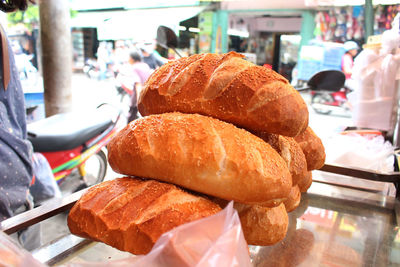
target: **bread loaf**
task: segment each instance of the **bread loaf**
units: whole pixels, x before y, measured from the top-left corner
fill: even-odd
[[[298,185],[294,185],[292,188],[290,193],[287,199],[283,202],[287,212],[290,212],[294,210],[299,206],[301,199],[301,193],[299,188]]]
[[[225,199],[251,204],[261,204],[288,197],[292,185],[291,177],[285,162],[271,146],[256,136],[231,124],[206,116],[195,114],[165,113],[145,117],[132,122],[114,136],[108,145],[108,155],[109,163],[113,170],[122,174],[150,178],[172,183],[195,191]]]
[[[164,233],[182,224],[215,214],[221,210],[218,205],[204,198],[187,193],[173,185],[150,180],[145,180],[129,177],[125,177],[101,183],[89,189],[73,207],[68,215],[68,226],[71,233],[105,243],[118,249],[136,254],[145,254],[149,252],[159,237]]]
[[[299,182],[298,185],[300,192],[303,193],[307,192],[312,183],[312,173],[310,170],[305,177],[304,178],[304,179]]]
[[[285,78],[272,70],[251,63],[243,59],[243,55],[233,52],[221,55],[217,54],[198,54],[169,62],[158,69],[152,74],[146,83],[138,101],[138,109],[143,116],[176,111],[187,113],[197,113],[214,117],[252,131],[263,131],[280,134],[287,136],[295,136],[304,131],[308,124],[308,109],[300,94],[293,88]]]
[[[306,158],[307,164],[307,168],[309,171],[319,169],[324,165],[325,159],[325,150],[323,144],[321,140],[314,132],[309,126],[305,131],[299,135],[295,137],[295,139],[301,147],[304,154]]]
[[[285,237],[289,224],[289,218],[287,212],[283,203],[282,203],[275,207],[268,207],[257,205],[250,205],[234,202],[234,207],[237,211],[240,219],[243,232],[246,240],[249,245],[270,246],[280,241]],[[217,198],[211,198],[211,200],[222,208],[224,208],[228,205],[229,201]]]
[[[270,208],[257,205],[247,205],[235,202],[234,207],[238,212],[245,239],[249,245],[267,246],[272,245],[282,240],[286,235],[288,227],[288,215],[283,203],[276,207]]]
[[[305,156],[299,144],[292,138],[279,135],[275,134],[269,134],[265,132],[259,132],[255,134],[271,145],[280,155],[286,162],[292,177],[292,182],[294,186],[307,175],[307,164]]]

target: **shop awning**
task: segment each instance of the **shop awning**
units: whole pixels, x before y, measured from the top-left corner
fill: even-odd
[[[365,4],[365,0],[354,0],[350,1],[346,0],[305,0],[306,6],[356,6],[363,5]],[[375,5],[386,5],[399,4],[400,2],[399,0],[372,0],[372,4]]]
[[[278,11],[280,12],[291,9],[301,9],[316,8],[320,6],[346,6],[365,5],[365,0],[294,0],[276,1],[254,0],[250,1],[240,0],[233,1],[221,1],[221,9],[233,11],[237,10],[241,11],[250,10],[254,11],[258,10],[262,10],[270,12]],[[386,5],[399,4],[400,0],[372,0],[372,5]]]
[[[175,30],[181,21],[185,20],[197,15],[204,10],[205,6],[196,6],[188,7],[183,7],[160,8],[150,9],[131,10],[121,11],[97,12],[91,12],[79,13],[76,17],[72,19],[72,27],[93,27],[97,28],[98,38],[100,40],[116,40],[129,39],[137,41],[150,40],[155,39],[158,26],[162,25],[167,26]]]

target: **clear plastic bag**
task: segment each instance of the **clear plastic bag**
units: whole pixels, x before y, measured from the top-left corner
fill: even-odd
[[[44,201],[55,197],[60,199],[62,196],[61,192],[55,180],[50,166],[46,158],[40,153],[33,153],[33,167],[35,178],[35,183],[29,188],[30,192],[34,199],[35,204],[38,204]]]
[[[347,134],[338,134],[332,136],[324,143],[327,157],[326,162],[330,164],[336,164],[344,166],[360,168],[383,173],[391,173],[394,169],[394,148],[390,142],[386,141],[382,135],[372,136],[374,135],[363,135],[355,133]]]
[[[248,247],[243,235],[239,217],[231,202],[225,209],[214,215],[179,226],[161,236],[152,249],[147,255],[139,256],[133,256],[123,259],[104,262],[71,262],[61,266],[68,267],[76,267],[129,266],[133,267],[146,266],[152,267],[159,266],[179,266],[188,267],[219,266],[251,266]],[[35,265],[14,265],[17,266],[45,266],[34,260],[30,254],[19,249],[17,252],[18,257],[26,258],[30,261],[34,261]],[[9,238],[3,234],[0,237],[0,249],[3,244],[3,239]],[[2,259],[0,253],[0,266]]]
[[[15,243],[13,239],[1,231],[0,232],[0,266],[25,267],[45,267],[45,265],[39,262],[35,259],[33,257],[30,253],[22,249],[19,245]]]

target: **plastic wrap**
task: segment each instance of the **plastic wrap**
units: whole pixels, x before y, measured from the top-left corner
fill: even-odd
[[[357,82],[353,92],[348,96],[353,109],[353,121],[355,126],[359,127],[376,129],[388,131],[393,130],[397,113],[398,85],[398,75],[400,63],[400,54],[398,48],[400,44],[400,36],[396,27],[391,30],[385,31],[382,35],[381,50],[365,49],[355,58],[352,78]],[[398,22],[399,16],[393,21]]]
[[[46,266],[42,264],[35,259],[33,257],[30,253],[24,250],[18,245],[14,241],[13,239],[1,231],[0,232],[0,266],[15,267],[42,267]]]
[[[152,249],[147,255],[139,256],[133,256],[123,259],[104,262],[91,262],[73,261],[61,266],[68,267],[81,267],[124,266],[138,267],[141,266],[181,266],[185,267],[216,266],[251,266],[248,247],[243,235],[239,217],[231,202],[225,209],[215,215],[211,216],[179,226],[161,236]],[[24,266],[35,267],[44,265],[34,260],[31,255],[14,245],[12,248],[16,251],[15,255],[19,258],[21,263],[29,262],[25,265],[5,265],[8,266]],[[0,246],[9,247],[9,237],[3,234],[0,237]],[[0,267],[3,259],[0,249]]]
[[[60,199],[62,196],[61,192],[55,180],[50,166],[46,158],[40,153],[33,153],[33,168],[35,177],[35,181],[33,185],[29,188],[30,192],[34,199],[35,204],[38,204],[44,201],[55,197]]]
[[[394,148],[390,142],[384,140],[383,135],[372,136],[365,136],[355,133],[350,134],[339,134],[331,136],[328,142],[324,143],[327,155],[326,162],[330,164],[336,164],[344,166],[361,168],[384,173],[392,172],[394,167]]]

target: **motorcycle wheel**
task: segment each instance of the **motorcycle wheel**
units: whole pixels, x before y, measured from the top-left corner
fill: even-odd
[[[95,154],[87,159],[84,166],[86,174],[83,176],[83,180],[86,186],[89,187],[104,181],[105,176],[107,171],[108,161],[107,163],[107,158],[104,152],[104,151],[101,150]]]
[[[320,114],[327,115],[331,113],[333,111],[331,110],[330,110],[328,105],[325,103],[334,102],[334,100],[332,96],[330,94],[326,93],[317,93],[312,97],[311,101],[311,105],[314,111]],[[328,107],[324,108],[319,107],[319,105],[320,105],[325,105]],[[317,104],[318,104],[318,106],[314,105]]]
[[[87,75],[89,78],[94,79],[98,79],[99,77],[99,72],[93,68],[92,68],[88,70]]]

